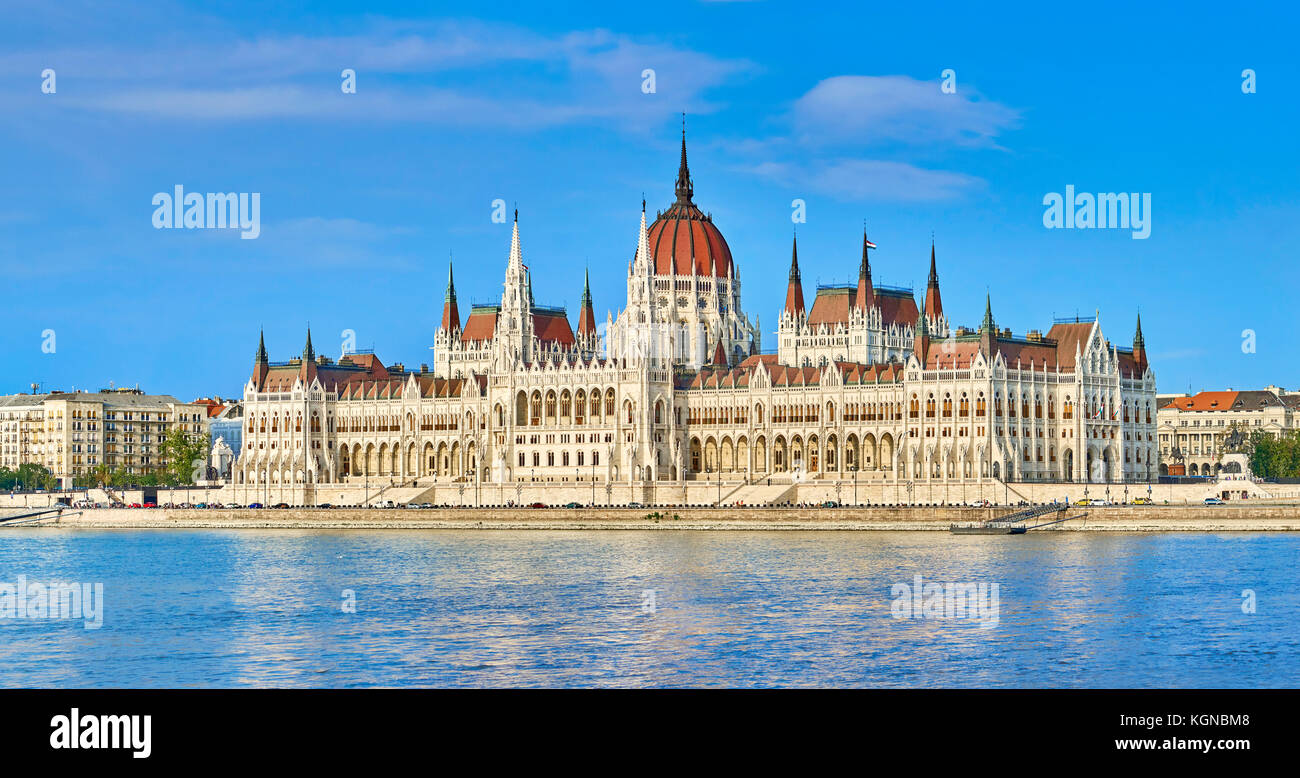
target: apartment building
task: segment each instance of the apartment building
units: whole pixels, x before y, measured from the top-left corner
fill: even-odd
[[[174,426],[195,437],[205,432],[206,408],[198,404],[181,402],[172,396],[146,394],[138,389],[117,389],[94,392],[80,391],[0,396],[0,465],[12,469],[27,462],[42,465],[55,475],[63,487],[71,486],[75,477],[88,475],[100,464],[135,475],[159,471],[167,464],[160,445]]]

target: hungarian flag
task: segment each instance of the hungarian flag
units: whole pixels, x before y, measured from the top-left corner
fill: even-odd
[[[866,248],[875,249],[877,248],[876,244],[868,240],[864,234],[864,245]]]

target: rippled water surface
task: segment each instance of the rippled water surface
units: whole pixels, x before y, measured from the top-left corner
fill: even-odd
[[[955,537],[945,533],[757,532],[584,532],[81,530],[37,529],[0,531],[0,580],[103,582],[105,603],[103,628],[87,631],[81,621],[0,618],[0,685],[9,687],[706,686],[1255,687],[1300,685],[1300,536],[1287,534],[1161,534],[1033,533],[1019,537]],[[892,586],[918,576],[924,581],[999,584],[997,624],[970,619],[894,618]],[[1243,612],[1244,590],[1253,590],[1255,613]],[[355,612],[344,611],[345,589],[355,595]]]

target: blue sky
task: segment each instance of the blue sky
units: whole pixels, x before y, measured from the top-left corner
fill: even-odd
[[[510,225],[492,222],[492,200],[518,204],[523,245],[539,303],[577,306],[587,265],[599,321],[621,304],[643,192],[652,212],[672,202],[681,112],[686,111],[696,199],[725,234],[741,271],[745,310],[761,317],[768,347],[784,295],[795,197],[807,202],[807,222],[797,226],[805,287],[855,278],[863,219],[879,249],[872,258],[877,283],[924,287],[933,232],[945,307],[954,322],[977,326],[988,290],[998,323],[1019,333],[1049,327],[1053,316],[1100,313],[1110,339],[1127,346],[1138,310],[1161,391],[1275,385],[1297,388],[1294,295],[1300,234],[1296,11],[1277,6],[1138,8],[1122,5],[1032,4],[997,15],[984,7],[743,2],[627,4],[445,4],[367,3],[365,15],[344,3],[8,3],[0,36],[0,263],[6,288],[0,312],[0,392],[133,385],[182,398],[240,393],[263,325],[273,361],[300,354],[309,321],[318,352],[337,358],[344,329],[387,362],[428,363],[451,253],[462,311],[500,295]],[[244,241],[232,230],[154,230],[152,196],[180,184],[192,192],[260,192],[261,236]],[[1050,230],[1043,227],[1043,196],[1071,185],[1081,192],[1151,192],[1151,237],[1135,241],[1128,230]],[[357,94],[342,94],[340,72],[356,70]],[[956,93],[939,90],[944,69],[956,71]],[[45,68],[56,70],[56,93],[40,91]],[[642,70],[655,70],[655,93],[642,93]],[[1245,68],[1256,71],[1256,94],[1241,89]],[[1243,330],[1255,332],[1255,353],[1243,353]]]

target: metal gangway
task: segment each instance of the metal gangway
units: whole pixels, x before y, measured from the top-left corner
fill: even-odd
[[[1043,505],[1036,506],[1023,510],[987,520],[983,523],[987,525],[998,524],[1009,524],[1025,522],[1051,513],[1067,511],[1070,506],[1066,503],[1050,503]]]
[[[1068,504],[1052,503],[1036,506],[979,522],[967,524],[951,524],[949,529],[953,534],[964,535],[1015,535],[1024,534],[1029,530],[1068,520],[1068,518],[1059,518],[1055,520],[1031,526],[1025,526],[1025,522],[1052,513],[1059,513],[1068,510]]]

